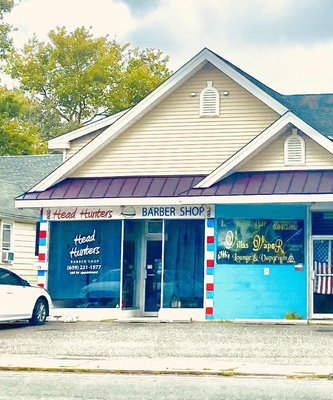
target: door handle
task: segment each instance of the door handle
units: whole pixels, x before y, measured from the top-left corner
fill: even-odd
[[[5,292],[8,294],[13,294],[13,292]]]

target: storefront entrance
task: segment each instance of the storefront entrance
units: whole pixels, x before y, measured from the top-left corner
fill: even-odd
[[[128,311],[129,315],[156,316],[161,309],[182,308],[203,308],[204,268],[204,220],[173,221],[151,220],[125,220],[124,226],[123,267],[122,292],[122,311]]]
[[[156,315],[161,306],[162,268],[162,221],[132,220],[124,221],[123,273],[122,309],[137,311],[142,315]]]
[[[319,210],[312,212],[312,238],[311,242],[312,254],[312,275],[311,277],[313,298],[312,301],[312,317],[321,319],[329,318],[329,319],[333,318],[333,212],[330,210]]]
[[[333,237],[329,239],[316,239],[312,241],[313,257],[313,316],[321,318],[333,318],[333,251]]]
[[[145,291],[144,312],[158,312],[160,308],[161,304],[161,289],[162,267],[162,240],[146,240],[146,268],[145,275],[146,273],[145,282]]]

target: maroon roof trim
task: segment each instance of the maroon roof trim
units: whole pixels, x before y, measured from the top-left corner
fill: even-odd
[[[26,193],[18,199],[24,200],[61,199],[107,198],[143,198],[209,196],[291,195],[298,194],[333,194],[333,171],[291,171],[269,172],[241,172],[235,173],[208,188],[194,188],[204,177],[200,175],[196,176],[156,176],[134,177],[80,178],[69,178],[42,192]]]

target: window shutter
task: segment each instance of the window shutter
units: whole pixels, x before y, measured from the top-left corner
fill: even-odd
[[[200,116],[218,116],[219,114],[219,92],[212,85],[213,81],[207,81],[207,87],[203,89],[200,95]]]
[[[297,134],[297,130],[293,130],[293,133],[286,139],[285,143],[285,147],[284,151],[285,155],[285,165],[300,165],[305,164],[305,143],[302,137],[298,135]]]

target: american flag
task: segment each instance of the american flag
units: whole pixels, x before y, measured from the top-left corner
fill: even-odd
[[[314,259],[313,257],[314,262],[315,278],[314,292],[320,294],[333,294],[333,273],[332,262],[331,241],[325,240],[319,241],[314,241],[313,253]]]

